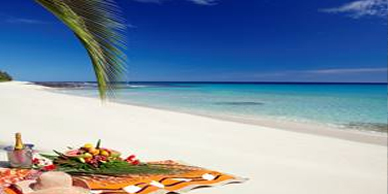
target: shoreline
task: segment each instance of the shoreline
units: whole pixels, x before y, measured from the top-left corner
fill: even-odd
[[[308,123],[288,121],[283,121],[272,119],[262,119],[254,120],[238,118],[233,118],[226,116],[219,116],[207,114],[191,113],[193,112],[175,110],[144,105],[135,104],[122,102],[115,102],[111,102],[112,103],[117,103],[127,105],[140,107],[166,111],[180,113],[214,119],[222,121],[234,122],[244,124],[255,125],[253,126],[263,127],[274,128],[282,130],[308,134],[325,136],[335,138],[363,143],[367,143],[384,146],[387,145],[387,134],[383,133],[375,132],[377,133],[359,131],[354,129],[344,129],[326,126],[320,125],[313,125],[312,123]],[[68,95],[75,96],[70,94]]]
[[[173,112],[180,113],[214,119],[245,124],[254,125],[260,127],[266,127],[273,128],[301,133],[305,133],[314,135],[318,135],[330,137],[357,142],[374,144],[383,146],[387,145],[387,133],[379,132],[371,132],[359,130],[348,128],[342,128],[326,126],[320,123],[306,123],[302,122],[290,121],[271,119],[262,118],[253,120],[254,119],[233,118],[230,116],[224,116],[205,114],[196,113],[188,111],[176,110],[171,109],[127,102],[117,101],[109,101],[109,103],[116,103],[120,104],[140,107]],[[76,95],[67,93],[57,92],[54,90],[61,90],[61,88],[52,87],[39,85],[40,84],[30,83],[30,84],[42,87],[48,90],[48,91],[65,95],[83,97],[87,98],[96,99],[95,97],[84,96],[80,95]]]
[[[120,151],[126,156],[134,153],[141,161],[174,160],[250,179],[246,183],[191,192],[205,194],[263,193],[280,194],[304,194],[319,193],[342,194],[346,193],[359,194],[387,194],[387,146],[346,140],[327,136],[311,134],[222,120],[176,112],[116,103],[102,103],[99,99],[95,99],[71,95],[60,94],[48,91],[47,88],[23,83],[0,83],[0,115],[1,131],[0,147],[14,144],[14,133],[21,132],[26,143],[35,143],[36,149],[50,154],[53,150],[63,151],[69,146],[74,147],[102,139],[103,145]],[[0,149],[0,161],[6,161],[6,153]]]

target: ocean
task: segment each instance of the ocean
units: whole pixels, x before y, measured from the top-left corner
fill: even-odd
[[[356,130],[371,133],[387,133],[387,84],[316,84],[296,83],[292,84],[278,83],[201,83],[157,82],[137,82],[135,83],[121,84],[116,91],[113,101],[130,104],[211,116],[228,119],[249,121],[253,122],[264,119],[319,125],[346,130]],[[65,83],[66,87],[56,90],[62,93],[98,98],[98,94],[94,83]]]

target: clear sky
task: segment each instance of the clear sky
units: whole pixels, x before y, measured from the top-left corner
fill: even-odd
[[[296,1],[282,0],[154,0],[118,0],[128,22],[128,80],[133,81],[276,81],[361,82],[387,82],[387,0],[300,0]],[[18,80],[39,81],[85,81],[94,80],[90,62],[84,49],[70,31],[53,16],[31,0],[3,1],[0,10],[0,69],[6,70]]]

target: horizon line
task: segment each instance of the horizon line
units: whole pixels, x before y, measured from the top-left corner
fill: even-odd
[[[326,82],[314,81],[310,82],[306,81],[122,81],[120,82],[115,82],[118,83],[198,83],[207,84],[205,83],[212,84],[375,84],[384,85],[388,84],[388,82]],[[37,83],[80,83],[84,82],[89,83],[98,83],[95,81],[30,81],[28,82]]]

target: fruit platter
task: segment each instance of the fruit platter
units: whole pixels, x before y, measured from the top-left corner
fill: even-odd
[[[95,146],[92,144],[88,143],[76,149],[70,149],[64,152],[54,151],[55,155],[40,154],[40,158],[38,157],[34,158],[34,168],[38,170],[56,170],[68,173],[73,175],[80,174],[86,175],[89,174],[111,175],[116,176],[134,174],[157,174],[164,173],[162,174],[177,172],[162,165],[143,163],[138,160],[134,154],[122,159],[120,152],[112,149],[101,147],[101,140],[99,140]],[[41,164],[43,159],[49,159],[53,163],[48,165],[44,161],[42,166]]]
[[[58,155],[63,155],[64,157],[76,159],[80,162],[82,163],[86,163],[94,166],[97,167],[102,163],[109,161],[116,160],[121,160],[120,155],[121,157],[121,153],[112,149],[104,148],[100,148],[101,140],[99,140],[96,146],[92,146],[94,145],[90,143],[88,143],[81,147],[77,149],[73,149],[69,150],[62,154],[61,153]],[[139,160],[135,160],[135,156],[133,154],[130,158],[126,159],[126,161],[132,163],[130,164],[136,165],[140,163]],[[57,150],[56,153],[58,153]]]

